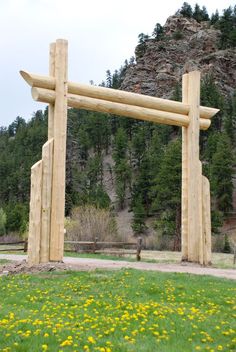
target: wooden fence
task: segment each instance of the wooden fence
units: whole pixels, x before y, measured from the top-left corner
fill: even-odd
[[[71,251],[84,253],[105,254],[122,256],[126,255],[136,255],[137,262],[141,260],[142,240],[143,238],[139,237],[136,242],[117,242],[113,241],[109,242],[101,242],[96,239],[93,241],[66,241],[64,242],[67,247],[66,251]],[[131,252],[130,249],[136,250]]]
[[[136,242],[117,242],[113,241],[109,242],[102,242],[95,239],[95,241],[65,241],[64,243],[66,246],[65,252],[90,253],[99,254],[105,254],[122,256],[127,254],[130,255],[136,255],[137,262],[141,260],[142,238],[138,238]],[[28,241],[20,241],[16,242],[0,242],[0,252],[18,251],[22,251],[27,252],[28,245]],[[130,249],[136,250],[131,252]]]
[[[0,242],[0,252],[18,251],[22,251],[27,252],[28,242],[26,241],[17,241],[13,242]]]

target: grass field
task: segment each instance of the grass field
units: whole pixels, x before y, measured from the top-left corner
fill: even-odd
[[[72,351],[129,352],[127,351],[143,352],[224,351],[236,351],[236,289],[234,281],[213,278],[205,276],[194,276],[183,274],[166,274],[154,272],[145,272],[133,270],[114,271],[74,272],[45,273],[38,275],[26,275],[4,276],[0,278],[0,351],[4,352],[15,351],[49,351],[53,352]]]

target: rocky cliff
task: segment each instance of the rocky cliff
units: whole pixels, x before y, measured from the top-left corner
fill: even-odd
[[[220,35],[220,31],[211,26],[209,22],[203,22],[199,23],[192,18],[186,18],[179,14],[168,18],[163,28],[164,32],[160,40],[149,39],[137,46],[136,51],[136,63],[132,65],[127,69],[122,85],[121,89],[165,98],[170,98],[177,83],[181,81],[182,74],[193,70],[200,70],[203,76],[209,73],[212,74],[218,87],[223,94],[227,95],[232,93],[236,86],[236,49],[218,50]]]

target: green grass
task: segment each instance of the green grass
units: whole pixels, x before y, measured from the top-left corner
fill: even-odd
[[[114,255],[104,254],[98,253],[100,254],[87,253],[67,252],[65,252],[64,255],[66,257],[88,258],[95,259],[107,260],[124,261],[133,262],[137,262],[136,257],[135,255],[130,255],[127,251],[127,254],[123,255]],[[154,259],[144,258],[146,257],[142,258],[141,259],[142,262],[153,263],[166,263],[168,264],[173,263],[180,263],[179,259],[178,261],[173,259]]]
[[[3,265],[12,261],[5,259],[4,259],[0,259],[0,265]]]
[[[43,273],[38,275],[20,275],[0,277],[0,351],[4,352],[13,351],[47,351],[56,352],[62,351],[139,352],[228,351],[236,351],[236,292],[235,281],[204,276],[194,276],[183,274],[169,274],[131,270],[111,271]]]
[[[112,255],[100,253],[99,254],[87,253],[68,252],[65,252],[64,255],[65,257],[69,257],[86,258],[98,259],[107,260],[126,261],[132,262],[136,261],[136,257],[133,255]]]

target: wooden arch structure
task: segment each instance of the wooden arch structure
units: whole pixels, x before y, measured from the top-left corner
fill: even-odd
[[[181,102],[172,101],[108,88],[79,84],[67,80],[67,50],[68,44],[66,40],[59,39],[50,45],[50,53],[49,76],[41,76],[23,71],[19,72],[25,80],[32,88],[32,97],[37,101],[49,103],[48,118],[48,140],[42,148],[42,159],[31,167],[31,184],[30,217],[28,247],[28,258],[29,264],[36,264],[51,261],[62,261],[64,249],[64,219],[65,197],[65,171],[67,116],[67,108],[71,107],[109,113],[162,124],[182,126],[182,260],[199,263],[205,265],[211,263],[211,227],[210,204],[210,188],[208,179],[202,175],[202,167],[199,158],[199,137],[200,129],[205,130],[210,126],[210,120],[219,110],[211,108],[200,106],[200,72],[196,71],[183,75],[182,84],[183,97]]]

